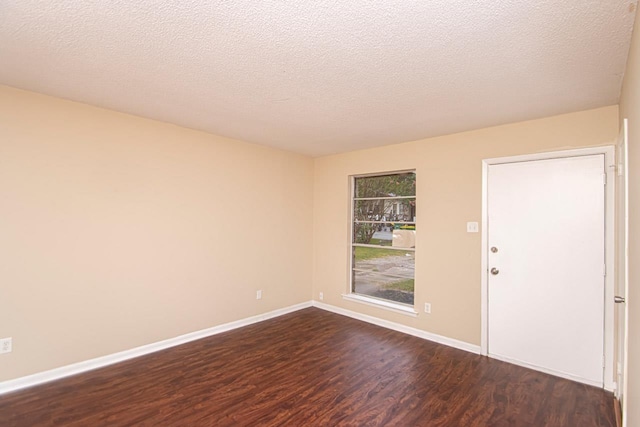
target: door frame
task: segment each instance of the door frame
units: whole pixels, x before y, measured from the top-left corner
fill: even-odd
[[[616,206],[623,211],[617,217],[622,223],[618,228],[617,238],[622,241],[618,243],[619,253],[618,268],[624,273],[624,280],[618,282],[618,290],[624,288],[624,297],[628,299],[629,291],[629,174],[628,145],[628,118],[624,118],[622,124],[617,146],[620,150],[617,161],[617,175],[622,181],[623,193],[618,195],[621,199]],[[622,405],[622,415],[623,425],[626,426],[628,407],[628,402],[626,398],[628,387],[628,350],[629,338],[628,334],[629,314],[627,302],[620,305],[624,312],[624,322],[618,322],[617,339],[618,357],[616,361],[617,375],[617,389],[615,395]],[[619,232],[621,227],[624,232]]]
[[[481,355],[488,356],[488,229],[488,174],[490,166],[500,164],[584,156],[604,154],[605,158],[605,172],[607,179],[605,189],[605,260],[604,323],[603,388],[609,391],[616,391],[616,384],[614,378],[614,312],[615,266],[615,185],[616,180],[615,145],[557,151],[486,159],[482,160],[482,200],[481,253]]]

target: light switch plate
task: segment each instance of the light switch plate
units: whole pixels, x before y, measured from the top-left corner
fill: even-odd
[[[13,352],[12,351],[12,338],[11,337],[7,338],[0,339],[0,354]]]

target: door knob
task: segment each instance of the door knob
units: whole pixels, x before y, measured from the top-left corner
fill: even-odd
[[[614,298],[614,302],[617,303],[624,303],[626,302],[624,297],[619,296],[615,296]]]
[[[494,267],[494,269],[493,267],[490,271],[492,275],[497,275],[499,274],[499,270],[498,269]]]

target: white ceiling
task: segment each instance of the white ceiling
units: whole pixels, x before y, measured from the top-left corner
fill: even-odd
[[[618,102],[637,0],[385,0],[314,1],[98,0],[4,0],[0,2],[0,83],[173,123],[221,135],[316,156],[405,141],[614,104]]]

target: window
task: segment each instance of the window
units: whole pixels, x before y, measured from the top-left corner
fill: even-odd
[[[383,301],[414,306],[415,243],[416,222],[416,190],[415,171],[384,174],[353,177],[352,192],[351,293],[357,295],[374,298]]]

